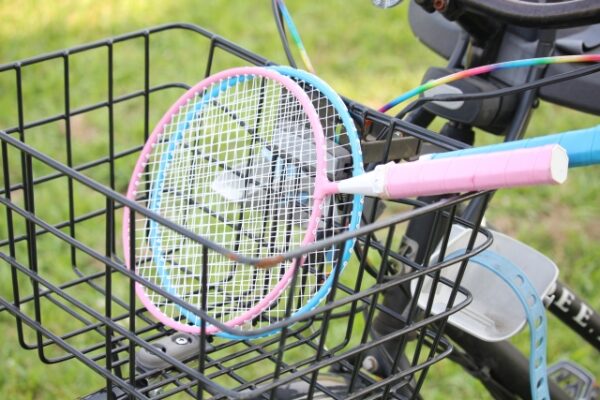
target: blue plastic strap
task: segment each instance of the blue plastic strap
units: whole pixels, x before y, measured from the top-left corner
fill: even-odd
[[[434,159],[488,153],[540,146],[551,144],[559,144],[566,150],[569,158],[569,167],[576,167],[593,165],[600,163],[600,125],[591,128],[550,135],[486,146],[435,154],[430,157]]]
[[[550,400],[548,387],[546,365],[546,349],[547,323],[545,309],[539,295],[530,281],[520,268],[504,257],[490,250],[486,250],[478,255],[471,257],[469,261],[484,267],[498,276],[511,288],[518,298],[524,309],[530,330],[530,356],[529,365],[530,381],[532,400]],[[460,250],[449,255],[449,258],[463,254],[464,250]]]

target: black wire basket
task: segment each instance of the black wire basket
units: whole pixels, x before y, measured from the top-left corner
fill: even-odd
[[[326,398],[349,399],[417,397],[430,366],[446,357],[453,348],[443,335],[446,319],[470,303],[470,294],[456,283],[440,277],[441,269],[482,251],[491,240],[450,261],[443,259],[452,224],[462,224],[479,231],[456,216],[456,209],[476,194],[450,197],[432,205],[412,200],[389,202],[369,200],[363,216],[363,227],[352,233],[316,242],[324,249],[356,237],[355,262],[335,279],[334,287],[318,308],[299,316],[286,315],[277,322],[281,332],[261,339],[234,340],[176,332],[159,324],[136,300],[134,282],[149,284],[125,266],[120,239],[123,206],[132,208],[131,218],[148,212],[123,196],[135,161],[152,128],[170,104],[195,82],[220,69],[249,64],[266,65],[270,62],[194,25],[170,24],[0,66],[2,172],[0,198],[3,210],[0,220],[0,310],[14,315],[20,346],[35,351],[43,363],[57,363],[76,358],[105,380],[105,388],[84,398]],[[376,136],[389,144],[376,152],[379,162],[387,161],[393,138],[404,140],[394,158],[410,159],[426,149],[453,149],[456,142],[346,100],[364,141]],[[408,222],[426,214],[434,218],[429,241],[424,243],[427,262],[416,263],[402,238]],[[416,305],[426,274],[436,285],[449,287],[453,294],[443,313],[431,313],[436,291],[431,290],[425,310]],[[412,287],[412,299],[403,313],[397,313],[380,300],[386,291]],[[378,375],[372,354],[393,342],[392,370]],[[399,328],[376,336],[371,328],[377,315]],[[198,67],[192,76],[182,76],[176,65],[192,58]],[[91,79],[103,81],[102,85],[89,84]],[[168,300],[178,301],[166,292]]]

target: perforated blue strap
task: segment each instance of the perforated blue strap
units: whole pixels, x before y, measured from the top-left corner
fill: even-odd
[[[518,297],[522,305],[526,315],[530,331],[530,353],[529,368],[532,399],[537,400],[550,400],[547,380],[546,361],[546,349],[547,323],[544,306],[534,287],[526,275],[515,265],[509,260],[493,251],[487,250],[469,259],[470,261],[483,267],[494,273],[506,283]],[[464,251],[457,251],[447,257],[457,256],[464,253]]]

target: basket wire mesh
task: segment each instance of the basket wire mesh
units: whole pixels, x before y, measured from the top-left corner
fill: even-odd
[[[181,93],[204,77],[223,68],[251,64],[268,66],[271,62],[198,27],[184,24],[169,24],[0,66],[3,111],[0,120],[2,174],[0,200],[3,210],[0,221],[0,310],[13,315],[20,347],[35,351],[43,363],[58,363],[77,358],[103,381],[106,398],[291,398],[334,398],[353,399],[417,397],[430,366],[448,356],[453,346],[442,336],[446,318],[469,304],[471,295],[456,283],[439,277],[441,269],[461,260],[463,269],[469,257],[483,250],[491,241],[474,249],[472,244],[460,259],[444,260],[444,251],[453,223],[484,231],[457,218],[457,208],[478,194],[453,196],[432,205],[409,199],[392,202],[367,200],[361,229],[322,240],[298,251],[294,258],[317,249],[341,248],[348,239],[357,238],[356,252],[345,272],[334,277],[335,285],[321,306],[304,314],[291,317],[289,312],[269,327],[282,329],[277,335],[259,339],[231,340],[204,335],[192,336],[175,332],[156,322],[136,299],[134,285],[139,282],[184,308],[186,303],[128,270],[118,236],[122,225],[122,208],[130,207],[130,226],[142,214],[204,246],[202,267],[205,271],[211,243],[123,197],[133,165],[155,122]],[[458,145],[452,140],[373,111],[347,99],[348,106],[365,141],[376,134],[387,150],[398,137],[406,141],[400,158],[410,159],[426,148],[452,149]],[[439,257],[417,265],[405,250],[401,239],[408,223],[422,214],[435,216],[425,253],[441,249]],[[380,301],[388,290],[417,281],[414,299],[419,296],[426,274],[434,279],[427,309],[421,310],[413,300],[401,315]],[[370,353],[393,341],[396,345],[392,372],[380,378],[362,367]],[[376,338],[371,329],[375,316],[382,314],[404,327]],[[431,314],[437,285],[447,285],[453,293],[444,313]],[[178,77],[173,66],[191,56],[198,62],[196,76]],[[100,75],[107,83],[101,92],[90,91],[87,78]],[[61,92],[46,90],[46,81],[60,81]],[[381,163],[394,156],[386,150],[378,156]],[[223,327],[223,331],[244,335],[249,331]],[[208,315],[201,309],[191,310],[206,322]],[[135,229],[130,230],[130,243],[135,243]],[[292,281],[292,290],[301,283],[296,276]],[[165,46],[183,40],[186,46]],[[186,351],[170,352],[178,344]]]

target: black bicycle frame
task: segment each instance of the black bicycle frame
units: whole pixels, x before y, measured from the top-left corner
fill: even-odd
[[[557,317],[570,328],[577,333],[597,350],[600,351],[600,314],[570,289],[558,282],[550,298],[548,309]]]

